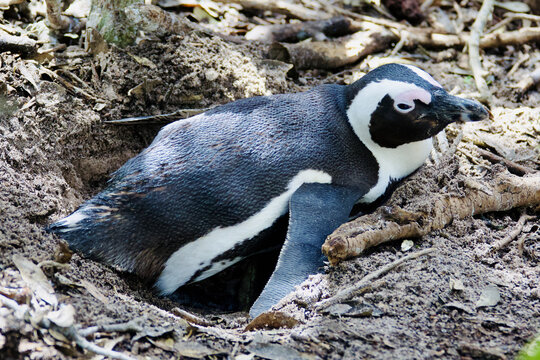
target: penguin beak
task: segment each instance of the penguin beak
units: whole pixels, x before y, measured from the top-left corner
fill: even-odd
[[[487,119],[493,119],[491,112],[484,106],[477,101],[458,97],[448,94],[446,91],[442,90],[435,93],[432,100],[432,108],[437,114],[433,113],[433,117],[447,124],[454,122],[460,122],[479,121]]]

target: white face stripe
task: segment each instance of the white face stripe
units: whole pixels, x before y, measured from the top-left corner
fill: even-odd
[[[442,85],[441,85],[429,74],[423,70],[415,66],[409,65],[405,65],[404,63],[403,67],[404,66],[415,72],[416,74],[431,84],[437,87],[442,88]]]
[[[165,267],[157,281],[156,286],[162,294],[169,294],[173,292],[179,287],[187,283],[197,271],[212,264],[213,259],[245,241],[250,239],[271,226],[277,219],[288,211],[288,202],[293,193],[304,183],[331,183],[332,177],[323,171],[309,169],[301,171],[291,179],[285,192],[269,201],[264,208],[239,224],[224,228],[217,227],[202,237],[185,245],[172,254],[166,263]],[[222,270],[234,262],[223,263],[219,262],[196,279],[201,280]],[[241,259],[233,259],[238,261]]]
[[[384,193],[391,179],[400,179],[408,175],[421,166],[430,154],[432,147],[432,140],[428,139],[401,145],[395,148],[386,148],[379,145],[372,140],[369,129],[370,125],[371,115],[376,109],[379,103],[386,95],[390,95],[393,99],[398,98],[400,94],[410,91],[427,91],[413,84],[389,80],[381,80],[383,81],[370,83],[358,92],[347,111],[348,119],[355,133],[377,160],[379,167],[378,182],[361,200],[361,202],[372,202]]]

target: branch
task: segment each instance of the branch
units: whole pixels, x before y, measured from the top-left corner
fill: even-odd
[[[525,166],[520,165],[514,162],[504,158],[491,152],[477,147],[476,150],[480,156],[486,159],[492,163],[500,163],[507,167],[510,172],[515,175],[522,176],[533,173],[535,171]]]
[[[497,251],[503,248],[519,236],[522,231],[524,226],[527,221],[532,220],[536,218],[536,216],[532,216],[528,215],[524,212],[523,212],[520,217],[517,223],[515,228],[510,232],[501,240],[494,244],[490,251]]]
[[[484,77],[486,74],[482,67],[479,53],[480,45],[480,39],[485,27],[488,17],[492,14],[494,6],[494,0],[484,0],[480,10],[476,19],[472,26],[470,35],[467,43],[469,52],[469,61],[471,69],[472,70],[476,85],[480,93],[480,99],[484,102],[490,102],[491,96]]]
[[[398,239],[424,236],[435,230],[441,229],[456,219],[462,219],[473,215],[496,211],[504,211],[517,207],[540,204],[540,173],[536,172],[533,176],[521,177],[511,175],[507,172],[502,172],[482,183],[472,180],[466,181],[465,197],[438,194],[433,200],[430,208],[417,211],[408,211],[395,206],[383,208],[372,214],[360,217],[354,221],[344,224],[328,237],[322,247],[322,251],[329,259],[331,264],[334,265],[345,259],[360,255],[366,249],[382,243]]]
[[[522,94],[526,93],[529,90],[534,86],[540,83],[540,68],[538,68],[520,81],[517,85],[516,87],[518,91]]]

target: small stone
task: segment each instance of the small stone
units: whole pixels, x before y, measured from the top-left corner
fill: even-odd
[[[404,240],[401,244],[401,251],[405,252],[409,250],[414,246],[414,242],[411,240]]]
[[[459,279],[455,279],[451,278],[449,284],[451,290],[458,291],[463,291],[465,288],[463,282]]]
[[[212,69],[210,69],[205,72],[205,76],[208,81],[212,81],[216,80],[219,76],[219,74],[216,70]]]

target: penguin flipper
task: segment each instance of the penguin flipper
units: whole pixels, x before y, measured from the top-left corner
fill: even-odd
[[[286,240],[281,250],[276,268],[262,292],[250,309],[250,316],[255,317],[269,309],[301,283],[311,274],[315,274],[323,264],[324,257],[321,251],[321,247],[326,237],[339,226],[348,220],[349,214],[354,204],[365,193],[357,189],[353,189],[330,184],[309,183],[303,185],[292,195],[289,205],[289,225]]]

